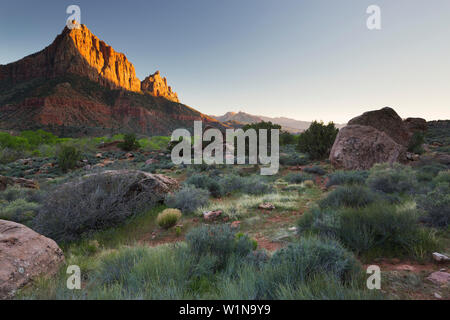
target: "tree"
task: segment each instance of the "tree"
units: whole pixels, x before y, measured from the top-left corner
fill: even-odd
[[[333,122],[331,122],[326,125],[321,121],[321,122],[314,121],[310,126],[304,133],[300,135],[299,139],[298,146],[300,152],[308,153],[311,159],[317,160],[324,159],[328,157],[337,134],[338,130],[335,126]]]

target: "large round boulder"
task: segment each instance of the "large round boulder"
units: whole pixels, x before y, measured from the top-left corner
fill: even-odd
[[[64,261],[64,256],[62,251],[54,241],[39,234],[25,226],[14,222],[4,220],[0,220],[0,299],[5,299],[12,298],[17,290],[38,276],[49,276],[53,275],[58,271],[60,266]]]
[[[407,147],[408,145],[412,134],[404,123],[401,117],[391,108],[386,107],[379,110],[370,111],[366,112],[359,116],[352,119],[348,122],[348,125],[356,125],[369,126],[374,128],[385,133],[392,139],[397,143]]]
[[[370,169],[374,164],[388,162],[388,163],[399,162],[403,162],[406,158],[406,148],[402,145],[397,143],[385,133],[370,126],[356,125],[348,125],[339,131],[330,153],[330,160],[333,166],[344,169],[353,170]]]

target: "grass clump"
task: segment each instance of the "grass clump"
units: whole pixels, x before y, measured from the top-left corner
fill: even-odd
[[[321,208],[330,207],[336,208],[341,207],[351,207],[355,208],[367,206],[377,200],[377,196],[371,190],[364,186],[354,185],[349,185],[347,186],[340,186],[335,189],[328,194],[325,198],[319,201],[319,205]]]
[[[439,183],[434,189],[425,195],[420,196],[418,200],[418,206],[426,213],[422,218],[423,221],[432,226],[437,227],[444,228],[449,226],[450,222],[450,184],[446,183]]]
[[[181,211],[177,209],[165,209],[164,211],[160,213],[157,217],[157,224],[161,227],[167,229],[171,227],[175,226],[181,217]]]
[[[398,163],[392,165],[388,164],[375,164],[370,171],[370,174],[367,180],[368,186],[373,190],[385,193],[412,193],[416,190],[418,185],[415,173],[411,167],[402,165]]]
[[[209,191],[199,188],[192,185],[184,185],[180,190],[166,196],[165,203],[168,207],[180,209],[184,213],[193,213],[198,208],[207,205],[209,201]]]
[[[328,188],[334,185],[355,184],[363,185],[365,182],[369,174],[368,171],[360,171],[356,170],[348,171],[340,170],[328,175],[329,179],[326,186]]]
[[[305,173],[290,173],[284,177],[284,180],[292,184],[298,184],[308,180],[314,180],[314,178],[311,174]]]

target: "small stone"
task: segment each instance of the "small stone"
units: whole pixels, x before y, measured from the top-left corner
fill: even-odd
[[[231,228],[237,228],[239,227],[241,222],[236,220],[237,221],[233,221],[231,224]]]
[[[427,277],[428,280],[434,283],[439,285],[443,285],[447,284],[450,280],[450,273],[444,272],[440,272],[434,272]]]
[[[269,203],[263,203],[259,205],[258,208],[260,209],[267,210],[271,210],[275,209],[275,206],[273,204]]]
[[[434,297],[438,299],[442,299],[442,296],[440,294],[436,293],[434,293]]]
[[[222,214],[222,211],[220,210],[217,210],[213,211],[203,212],[203,216],[205,220],[212,220],[218,217]]]
[[[295,232],[296,230],[297,232],[297,227],[291,227],[287,230]]]
[[[440,262],[449,261],[450,259],[450,258],[443,254],[436,252],[435,251],[432,255],[434,260]]]
[[[102,158],[102,154],[100,153],[98,153],[94,156],[96,156],[96,158]]]

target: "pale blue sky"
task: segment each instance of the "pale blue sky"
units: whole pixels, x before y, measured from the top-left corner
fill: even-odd
[[[3,0],[0,4],[0,64],[9,63],[44,48],[62,31],[67,17],[65,10],[69,4],[78,4],[82,11],[81,20],[91,31],[120,52],[124,52],[136,68],[137,75],[141,79],[159,69],[178,94],[182,102],[207,114],[222,114],[228,111],[239,111],[270,116],[284,116],[304,120],[320,119],[344,122],[366,110],[390,106],[394,107],[402,117],[419,116],[428,119],[450,119],[450,43],[449,39],[450,15],[450,1],[446,0],[239,0],[217,0],[67,1],[63,0],[43,1]],[[369,31],[366,27],[366,8],[372,4],[380,5],[382,15],[382,31]]]

